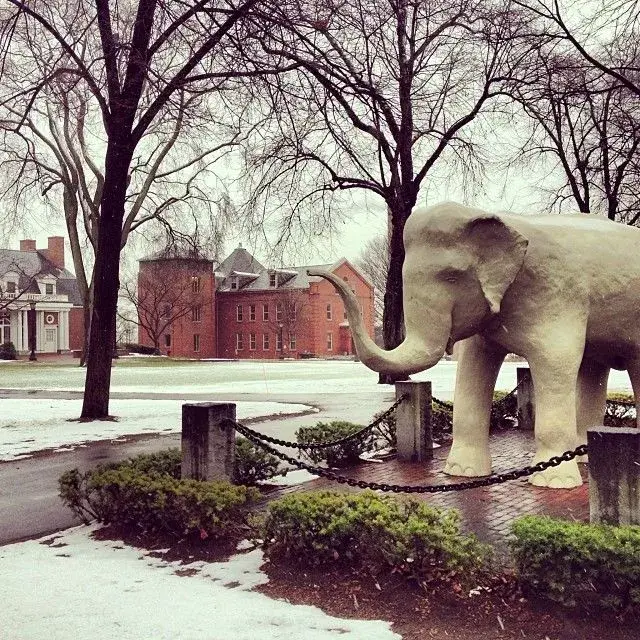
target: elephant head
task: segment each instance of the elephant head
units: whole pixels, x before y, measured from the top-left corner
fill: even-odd
[[[337,276],[325,270],[318,269],[308,270],[309,275],[320,276],[332,283],[343,300],[358,357],[367,366],[376,371],[391,374],[410,374],[433,367],[442,357],[448,345],[477,333],[493,317],[499,314],[503,297],[523,265],[528,242],[514,227],[500,217],[453,203],[445,203],[425,209],[414,210],[407,220],[404,231],[405,262],[403,268],[403,302],[406,336],[400,346],[387,351],[377,346],[366,331],[357,299],[349,287]]]

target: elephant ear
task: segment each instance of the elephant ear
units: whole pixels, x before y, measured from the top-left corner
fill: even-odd
[[[523,236],[496,216],[488,215],[471,219],[465,226],[464,234],[477,257],[477,273],[482,290],[493,315],[499,313],[502,299],[507,289],[512,283],[523,264],[529,241]]]

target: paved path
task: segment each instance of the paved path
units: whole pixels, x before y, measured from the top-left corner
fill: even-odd
[[[13,462],[0,462],[0,545],[27,538],[40,536],[77,524],[69,510],[63,506],[58,496],[57,481],[63,471],[76,467],[84,471],[103,462],[120,460],[130,456],[180,446],[180,434],[129,438],[127,442],[100,441],[69,452],[51,453]],[[346,420],[364,424],[370,422],[374,414],[390,405],[395,398],[392,388],[381,397],[372,393],[323,395],[319,394],[289,394],[285,395],[263,394],[140,394],[112,393],[112,398],[183,399],[187,402],[210,401],[228,402],[232,401],[302,403],[316,406],[320,412],[305,416],[269,420],[253,425],[257,430],[286,439],[292,439],[297,428],[314,424],[318,421]],[[69,398],[82,397],[81,393],[45,391],[33,393],[16,390],[0,390],[0,398]]]

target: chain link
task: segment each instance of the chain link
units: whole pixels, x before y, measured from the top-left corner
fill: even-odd
[[[244,425],[241,425],[244,430],[260,441],[280,446],[302,450],[320,450],[341,445],[364,438],[372,430],[385,420],[407,398],[407,394],[403,394],[386,410],[377,417],[373,422],[356,432],[344,437],[330,442],[314,443],[301,443],[284,440],[269,436],[253,430]]]
[[[475,480],[453,484],[431,485],[398,485],[364,481],[340,475],[328,469],[312,465],[288,455],[272,447],[264,441],[268,438],[237,422],[227,420],[239,433],[269,453],[299,469],[305,470],[311,473],[348,486],[394,493],[434,493],[458,491],[498,484],[528,476],[559,465],[563,462],[572,460],[576,457],[587,453],[587,445],[581,445],[575,449],[531,466]]]

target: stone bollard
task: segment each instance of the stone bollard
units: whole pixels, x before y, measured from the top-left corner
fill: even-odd
[[[517,412],[518,428],[525,430],[534,430],[535,418],[534,389],[530,369],[525,367],[517,367]]]
[[[590,521],[594,523],[621,525],[640,525],[640,430],[633,428],[618,428],[601,426],[591,428],[587,430],[589,465],[589,487]]]
[[[236,405],[232,403],[191,403],[182,405],[182,452],[181,477],[202,480],[231,480],[234,472],[235,446],[235,428],[222,422],[226,419],[236,420]]]
[[[433,458],[433,450],[431,424],[431,382],[420,382],[406,381],[404,382],[396,382],[396,399],[405,394],[407,398],[396,408],[396,430],[398,459],[414,462],[420,462]]]

